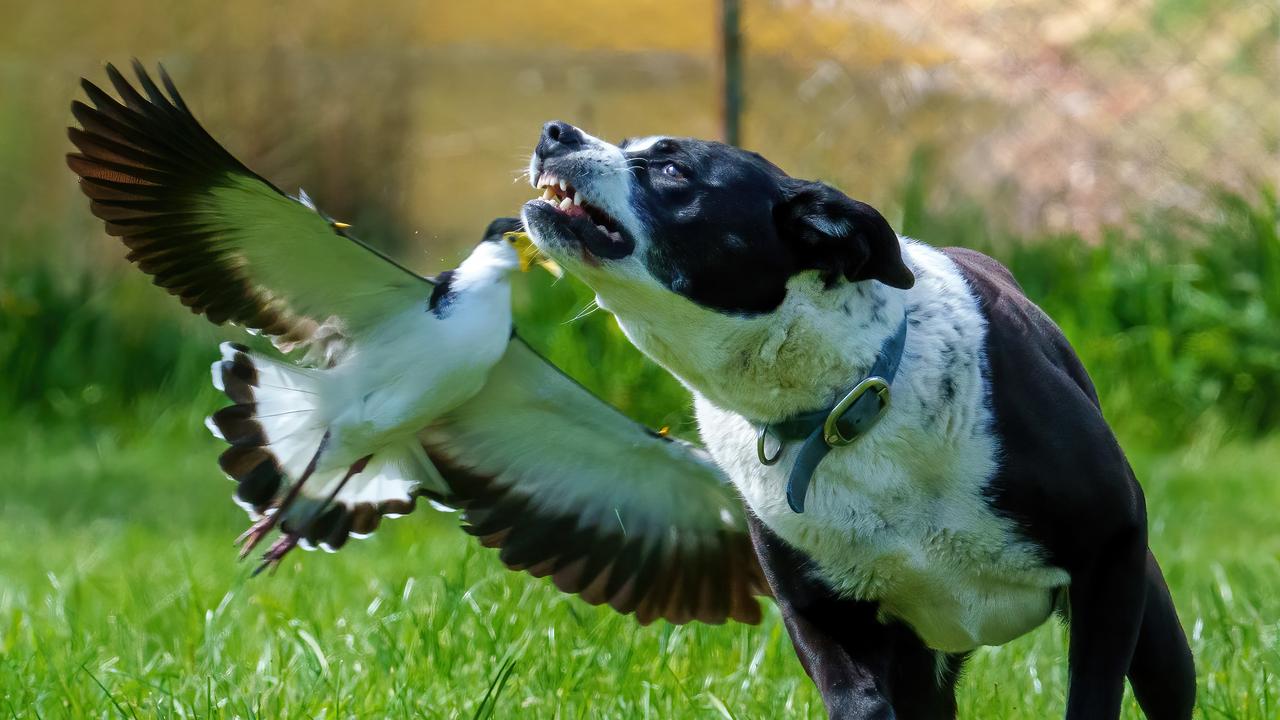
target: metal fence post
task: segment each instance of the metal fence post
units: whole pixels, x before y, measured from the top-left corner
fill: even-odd
[[[719,60],[721,96],[722,140],[728,144],[739,145],[741,138],[742,88],[742,68],[740,22],[740,0],[720,0],[720,56]]]

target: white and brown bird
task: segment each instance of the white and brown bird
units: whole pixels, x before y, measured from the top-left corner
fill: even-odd
[[[244,166],[202,129],[162,68],[159,87],[136,61],[139,91],[110,64],[106,71],[121,100],[83,80],[91,106],[76,100],[71,109],[81,127],[68,130],[79,152],[67,155],[94,212],[129,249],[127,258],[195,312],[269,337],[287,356],[273,357],[226,343],[213,380],[234,402],[208,419],[211,429],[230,444],[218,462],[238,484],[235,497],[255,521],[243,537],[245,554],[277,527],[282,535],[264,555],[262,568],[275,563],[295,545],[336,550],[350,537],[370,534],[384,517],[407,514],[421,496],[461,510],[464,527],[512,568],[551,578],[559,588],[648,621],[759,621],[758,595],[767,591],[747,534],[742,503],[701,448],[651,432],[588,392],[537,354],[512,332],[510,277],[519,264],[515,249],[501,239],[517,222],[499,219],[460,267],[431,278],[419,275],[352,237],[345,226],[320,213],[304,194],[292,198]]]

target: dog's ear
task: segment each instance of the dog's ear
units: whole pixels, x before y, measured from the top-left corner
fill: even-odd
[[[906,289],[914,285],[914,275],[903,262],[897,235],[880,213],[869,205],[853,199],[831,186],[818,182],[803,182],[790,189],[786,198],[775,210],[774,217],[780,237],[794,250],[802,268],[819,270],[825,282],[831,283],[841,276],[851,281],[874,279],[892,287]]]

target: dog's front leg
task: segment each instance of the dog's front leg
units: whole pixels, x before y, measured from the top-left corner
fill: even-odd
[[[779,603],[789,635],[802,665],[819,690],[830,718],[842,720],[893,720],[897,718],[889,701],[885,684],[885,662],[875,662],[874,657],[857,657],[830,632],[788,603],[779,599]],[[858,625],[857,618],[849,618],[853,624]],[[875,628],[863,627],[874,632]]]
[[[877,621],[875,604],[843,599],[809,575],[811,560],[782,541],[752,515],[749,522],[753,543],[800,662],[817,687],[830,718],[844,720],[901,720],[894,712],[889,699],[888,673],[892,648],[890,633]]]
[[[1125,679],[1137,641],[1142,619],[1146,590],[1146,541],[1145,522],[1128,524],[1092,553],[1090,562],[1073,572],[1069,591],[1070,613],[1069,683],[1066,720],[1112,720],[1119,717]]]

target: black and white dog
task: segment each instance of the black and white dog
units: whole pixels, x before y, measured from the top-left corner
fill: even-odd
[[[561,121],[546,124],[531,162],[530,179],[545,195],[525,205],[522,218],[538,246],[587,283],[637,347],[681,380],[693,392],[701,437],[751,508],[753,540],[800,660],[818,687],[832,718],[934,718],[955,716],[954,689],[966,654],[981,645],[1000,645],[1039,626],[1058,609],[1070,622],[1068,719],[1117,718],[1126,674],[1148,718],[1190,718],[1196,688],[1191,654],[1159,567],[1148,548],[1144,495],[1105,420],[1089,377],[1056,325],[1025,296],[1005,267],[965,248],[937,249],[896,235],[879,212],[825,184],[794,179],[759,155],[714,142],[662,136],[609,144]],[[818,448],[816,471],[795,470],[809,446],[769,431],[830,410],[891,354],[886,411],[852,443]]]

